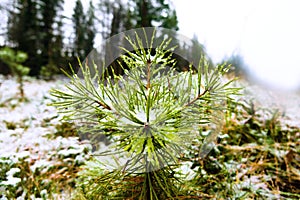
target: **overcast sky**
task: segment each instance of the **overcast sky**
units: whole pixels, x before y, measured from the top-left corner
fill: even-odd
[[[300,83],[300,57],[299,53],[300,41],[300,1],[294,0],[195,0],[174,0],[179,21],[180,32],[191,38],[195,32],[200,42],[204,43],[210,56],[216,61],[220,61],[224,56],[228,56],[234,53],[238,53],[242,54],[251,71],[261,80],[276,87],[287,88],[292,88],[299,87]]]

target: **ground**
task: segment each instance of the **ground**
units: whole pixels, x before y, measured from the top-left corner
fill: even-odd
[[[70,168],[69,164],[65,166],[61,163],[71,163],[72,167],[79,165],[89,158],[86,152],[90,151],[92,147],[88,144],[80,141],[78,137],[72,134],[67,136],[63,133],[57,134],[64,125],[61,121],[61,116],[57,113],[56,109],[48,104],[52,102],[53,97],[49,93],[49,89],[61,87],[68,80],[61,77],[51,81],[47,81],[26,77],[24,81],[25,100],[21,102],[18,92],[18,84],[15,78],[0,76],[0,161],[1,167],[12,166],[10,170],[6,170],[4,174],[0,174],[0,193],[8,187],[13,186],[21,182],[21,179],[14,176],[20,172],[17,163],[23,160],[30,164],[29,168],[29,173],[35,174],[37,172],[48,171],[51,167],[56,166],[60,163],[57,169],[65,169],[61,174],[71,176],[66,172],[73,173],[62,167]],[[265,108],[279,109],[281,123],[283,127],[296,127],[300,128],[300,97],[297,93],[293,92],[273,91],[260,86],[239,81],[238,86],[244,86],[243,95],[237,97],[238,101],[248,100],[252,99],[257,108],[257,112],[261,112],[261,118],[269,118],[264,111]],[[48,178],[52,180],[54,175],[52,173]]]

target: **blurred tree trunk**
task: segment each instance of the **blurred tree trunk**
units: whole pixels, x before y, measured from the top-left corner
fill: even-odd
[[[12,44],[15,47],[19,50],[26,52],[28,55],[28,59],[26,65],[30,66],[31,70],[31,74],[36,75],[39,70],[38,70],[40,63],[40,56],[38,55],[39,49],[39,38],[40,36],[38,31],[39,29],[38,24],[39,26],[38,17],[37,2],[34,0],[17,0],[14,5],[14,9],[10,12],[9,16],[8,25],[8,39]]]
[[[63,10],[63,6],[64,0],[40,0],[40,10],[42,18],[40,26],[41,34],[40,32],[42,44],[41,51],[42,60],[41,62],[41,66],[46,66],[49,68],[54,68],[53,71],[58,71],[58,66],[62,60],[62,46],[63,48],[62,40],[62,36],[59,34],[62,34],[61,28],[62,26],[61,19],[62,21],[62,14],[59,12]]]
[[[148,4],[147,0],[143,0],[139,1],[136,1],[136,2],[139,7],[140,19],[141,17],[140,23],[137,23],[141,25],[141,27],[150,27],[151,25],[150,17],[148,13],[149,7],[148,9]]]
[[[73,26],[75,33],[74,43],[73,50],[73,56],[78,56],[81,61],[83,61],[88,55],[93,48],[95,35],[96,33],[94,21],[95,19],[94,7],[92,3],[92,1],[90,1],[89,7],[87,13],[84,12],[83,6],[81,0],[77,0],[74,8],[74,12],[72,16]]]
[[[75,36],[74,41],[73,54],[74,56],[78,56],[81,61],[84,57],[84,48],[85,34],[85,30],[86,20],[84,12],[83,7],[81,0],[77,0],[75,4],[74,11],[72,18],[74,28]]]

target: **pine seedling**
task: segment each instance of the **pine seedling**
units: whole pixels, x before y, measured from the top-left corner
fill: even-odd
[[[159,45],[154,47],[155,33],[153,32],[152,37],[148,39],[136,33],[134,37],[125,37],[133,51],[122,48],[125,53],[121,56],[122,62],[118,62],[125,73],[117,76],[113,69],[111,76],[105,76],[105,67],[94,64],[91,68],[87,63],[79,64],[81,77],[76,74],[72,68],[72,73],[65,73],[70,79],[70,83],[66,84],[65,90],[52,89],[51,94],[58,98],[53,104],[64,116],[68,120],[76,120],[81,132],[90,132],[107,135],[111,142],[110,150],[99,154],[91,166],[87,166],[86,170],[82,172],[78,187],[80,192],[80,199],[159,199],[174,199],[184,194],[179,188],[182,180],[176,175],[176,168],[180,167],[180,155],[184,154],[189,149],[192,142],[199,137],[200,128],[212,123],[210,135],[203,145],[199,144],[200,154],[204,158],[219,130],[223,112],[226,108],[224,103],[230,96],[238,93],[238,89],[230,87],[231,80],[224,83],[221,78],[228,68],[224,66],[218,66],[212,70],[203,56],[200,63],[194,70],[191,65],[189,71],[179,73],[175,69],[176,60],[172,59],[172,53],[177,47],[171,45],[171,39],[164,39]],[[108,162],[104,162],[108,155]]]
[[[6,47],[0,50],[0,59],[9,66],[10,69],[12,74],[15,76],[17,76],[17,80],[19,84],[19,90],[22,101],[23,100],[24,100],[23,78],[25,76],[29,74],[30,68],[27,67],[21,64],[24,63],[27,59],[28,57],[26,53],[19,51],[17,51],[17,52],[10,48]]]

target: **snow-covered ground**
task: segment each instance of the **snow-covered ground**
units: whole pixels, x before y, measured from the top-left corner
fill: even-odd
[[[8,78],[0,75],[0,157],[17,158],[21,156],[30,154],[32,158],[40,157],[47,152],[61,148],[66,149],[70,148],[78,150],[82,148],[79,143],[78,138],[69,138],[57,137],[50,142],[46,135],[55,133],[55,125],[59,124],[61,118],[54,107],[46,105],[51,103],[51,97],[48,89],[62,87],[67,80],[62,78],[52,81],[47,81],[30,78],[26,78],[24,84],[25,97],[28,99],[24,102],[20,102],[18,96],[18,84],[13,77]],[[284,124],[300,127],[300,96],[294,93],[285,93],[267,90],[255,85],[249,85],[242,83],[247,86],[243,93],[247,94],[239,99],[241,100],[249,99],[253,98],[256,103],[258,108],[263,108],[278,109],[285,115],[282,119]],[[8,129],[9,124],[16,127]]]
[[[265,110],[270,109],[268,110],[274,113],[277,109],[280,114],[280,120],[283,127],[287,126],[292,127],[300,127],[300,94],[295,92],[289,91],[279,90],[275,90],[268,88],[255,84],[251,84],[244,82],[237,84],[241,84],[244,88],[243,92],[244,94],[241,99],[248,101],[252,99],[255,104],[255,106],[259,111],[262,115],[266,114]]]
[[[52,102],[52,98],[49,93],[49,89],[54,88],[62,87],[67,80],[62,77],[54,81],[47,81],[30,78],[25,78],[24,85],[25,96],[27,100],[23,102],[19,101],[18,90],[18,84],[15,78],[11,77],[5,77],[0,74],[0,164],[4,162],[18,162],[18,160],[23,158],[32,164],[30,168],[33,172],[37,169],[45,170],[56,162],[52,155],[57,155],[63,157],[74,154],[75,162],[84,162],[87,158],[84,150],[91,147],[86,144],[81,143],[77,137],[48,137],[56,132],[56,125],[60,123],[61,116],[59,116],[55,108],[47,105]],[[284,114],[281,118],[283,125],[300,127],[300,96],[294,93],[285,93],[265,90],[261,87],[243,83],[242,85],[246,85],[245,95],[240,97],[240,100],[247,100],[254,98],[258,108],[267,108],[274,109],[278,108]],[[0,182],[0,194],[1,192],[1,185],[15,185],[21,180],[13,175],[18,172],[19,168],[13,168],[7,172],[7,180]]]
[[[18,93],[18,84],[15,78],[11,77],[5,77],[0,74],[0,165],[5,163],[11,165],[20,161],[20,159],[30,163],[30,170],[34,173],[37,169],[41,171],[46,171],[60,161],[55,159],[64,158],[72,156],[76,158],[71,162],[78,163],[83,163],[88,157],[84,152],[86,148],[91,149],[91,147],[81,143],[77,137],[52,137],[56,131],[56,125],[61,124],[60,120],[61,118],[54,107],[46,105],[51,103],[51,97],[49,93],[49,89],[63,86],[64,79],[53,81],[47,81],[30,78],[25,78],[24,85],[24,89],[26,100],[22,102]],[[22,179],[13,176],[11,170],[6,173],[8,179],[0,182],[0,195],[2,190],[6,188],[2,186],[16,186]],[[21,169],[13,168],[15,173]]]
[[[7,79],[2,76],[0,80],[1,85],[0,90],[0,137],[0,156],[2,157],[17,158],[21,156],[30,154],[30,157],[40,157],[45,153],[62,148],[72,147],[72,149],[81,149],[77,137],[69,138],[57,137],[49,142],[47,135],[56,132],[55,125],[60,124],[60,117],[57,113],[55,108],[47,105],[47,104],[51,103],[51,97],[48,92],[50,88],[62,86],[63,81],[53,81],[47,82],[42,80],[30,79],[25,80],[24,86],[25,96],[27,100],[23,102],[19,102],[18,89],[18,85],[14,78]],[[29,153],[24,153],[24,151]]]

